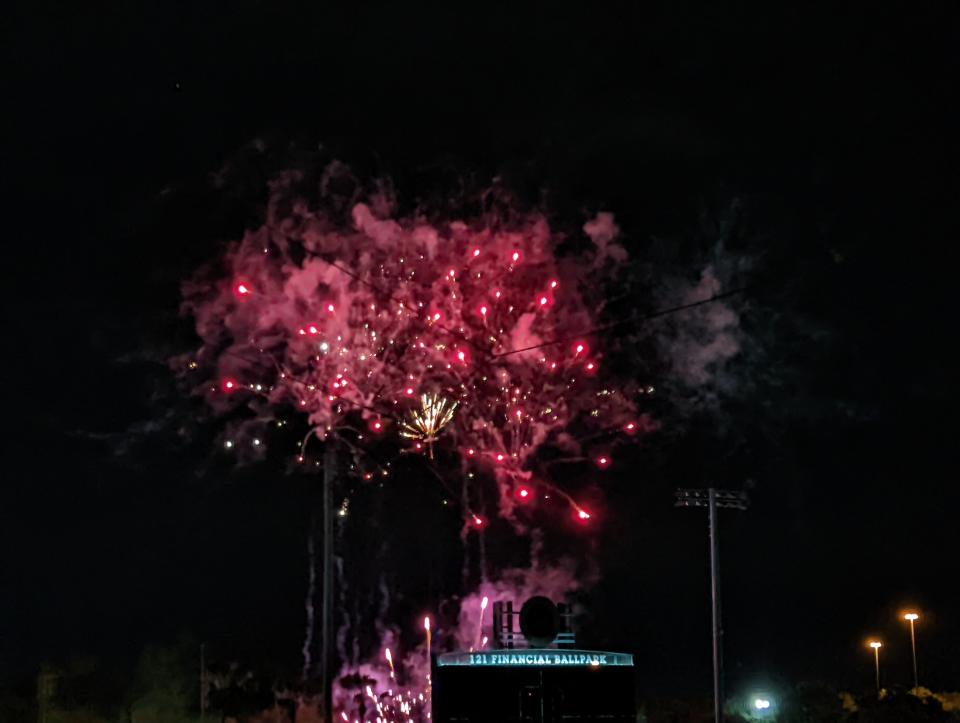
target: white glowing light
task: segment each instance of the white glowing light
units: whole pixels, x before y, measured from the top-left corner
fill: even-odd
[[[758,698],[754,700],[754,708],[758,710],[768,710],[771,706],[771,701],[767,699],[762,698]]]

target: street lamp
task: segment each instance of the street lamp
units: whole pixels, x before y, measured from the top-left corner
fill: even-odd
[[[878,698],[880,697],[881,690],[880,683],[879,655],[879,651],[882,646],[881,641],[870,640],[868,646],[873,649],[875,656],[875,666],[876,686]]]
[[[915,612],[910,612],[904,613],[903,619],[908,621],[910,625],[911,644],[914,680],[914,687],[915,689],[919,687],[918,680],[918,669],[915,638],[915,621],[919,619],[919,615]]]

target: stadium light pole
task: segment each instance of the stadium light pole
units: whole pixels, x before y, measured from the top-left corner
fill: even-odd
[[[919,615],[915,612],[911,612],[904,613],[903,619],[909,622],[910,626],[911,645],[914,680],[914,689],[919,688],[918,677],[918,668],[915,637],[915,621],[919,619]]]
[[[882,645],[880,641],[872,640],[867,644],[873,649],[875,656],[875,676],[877,693],[878,699],[881,695],[880,673],[879,662],[879,651]]]
[[[706,507],[708,511],[710,554],[712,613],[712,642],[714,705],[714,723],[721,723],[723,702],[722,669],[722,635],[719,558],[719,547],[717,509],[721,508],[746,510],[748,501],[745,493],[726,490],[710,489],[678,489],[676,493],[676,507]]]

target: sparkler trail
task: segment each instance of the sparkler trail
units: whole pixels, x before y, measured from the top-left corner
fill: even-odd
[[[390,675],[391,679],[396,680],[396,673],[391,652],[390,648],[385,648],[385,657],[389,665],[390,669]]]
[[[480,606],[480,613],[477,627],[475,643],[471,648],[471,650],[479,649],[481,646],[481,639],[483,631],[483,624],[484,614],[489,602],[489,598],[485,595],[482,599]]]
[[[426,633],[426,668],[427,698],[428,705],[432,706],[432,645],[431,622],[429,616],[424,617],[424,626]]]

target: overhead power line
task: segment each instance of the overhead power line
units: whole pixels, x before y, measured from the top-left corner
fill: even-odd
[[[680,312],[718,301],[739,294],[743,293],[753,287],[742,287],[717,294],[708,298],[678,306],[657,310],[641,316],[633,318],[598,326],[591,329],[522,348],[499,353],[492,355],[494,359],[550,346],[566,343],[611,330],[638,324],[671,314]]]
[[[584,331],[521,348],[495,354],[491,354],[489,350],[475,342],[462,332],[439,324],[434,327],[454,336],[482,353],[491,360],[573,341],[600,333],[634,325],[715,302],[750,290],[754,286],[745,286],[716,294],[708,298],[673,307],[658,310],[633,318],[598,326]],[[411,308],[408,303],[351,270],[334,261],[318,254],[315,256],[330,266],[360,283],[398,303],[409,311],[417,313],[417,309]]]

